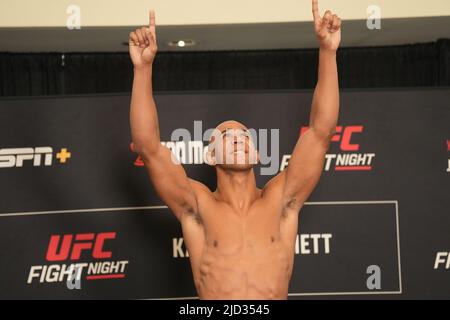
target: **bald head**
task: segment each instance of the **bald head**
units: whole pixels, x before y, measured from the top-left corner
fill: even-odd
[[[225,121],[216,126],[216,129],[222,132],[227,129],[237,129],[248,130],[248,129],[245,125],[240,122],[233,120],[229,120]]]
[[[255,149],[249,129],[241,122],[233,120],[227,120],[217,125],[213,131],[209,140],[208,150],[215,159],[217,164],[228,165],[227,168],[248,169],[257,161],[256,149]]]
[[[225,132],[225,131],[229,129],[232,130],[238,130],[238,129],[242,130],[247,131],[248,129],[245,125],[240,122],[233,120],[226,120],[217,125],[215,129],[213,131],[209,139],[209,143],[213,142],[214,140],[214,135],[218,136]]]

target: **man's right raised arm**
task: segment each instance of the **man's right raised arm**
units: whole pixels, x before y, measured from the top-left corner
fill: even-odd
[[[198,210],[197,202],[193,187],[194,181],[188,178],[182,165],[174,162],[169,149],[161,145],[158,118],[155,102],[153,98],[152,77],[152,71],[153,61],[157,51],[155,24],[155,13],[151,10],[149,27],[143,27],[130,33],[129,40],[129,49],[134,68],[134,76],[131,101],[130,113],[131,133],[135,151],[139,154],[144,162],[150,178],[158,194],[180,220],[186,214],[195,214]]]

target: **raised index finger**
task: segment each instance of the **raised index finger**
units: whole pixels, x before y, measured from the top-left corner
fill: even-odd
[[[321,18],[319,13],[319,9],[318,0],[312,0],[312,11],[314,19],[314,21],[319,21]]]
[[[155,28],[156,30],[155,21],[155,12],[154,10],[150,10],[149,17],[149,23],[150,33],[151,31],[154,35],[155,33]]]

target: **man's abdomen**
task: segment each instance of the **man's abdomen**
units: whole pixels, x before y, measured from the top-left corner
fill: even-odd
[[[238,245],[231,249],[225,250],[211,246],[206,248],[199,262],[198,270],[194,270],[194,278],[196,286],[200,299],[287,299],[288,286],[292,270],[293,256],[293,252],[289,253],[281,241],[278,240],[268,244],[266,243],[259,245],[252,244]]]

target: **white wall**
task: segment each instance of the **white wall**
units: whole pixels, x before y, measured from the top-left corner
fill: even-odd
[[[82,26],[130,26],[146,24],[148,20],[147,15],[148,8],[153,7],[157,12],[157,23],[161,25],[212,24],[281,22],[304,21],[311,21],[311,0],[280,0],[276,1],[260,0],[0,0],[0,27],[62,27],[66,25],[67,16],[66,9],[71,4],[80,5]],[[375,4],[381,6],[383,18],[397,18],[443,16],[450,16],[450,0],[319,0],[322,12],[326,9],[334,10],[344,19],[366,19],[367,15],[366,10],[369,5]]]

